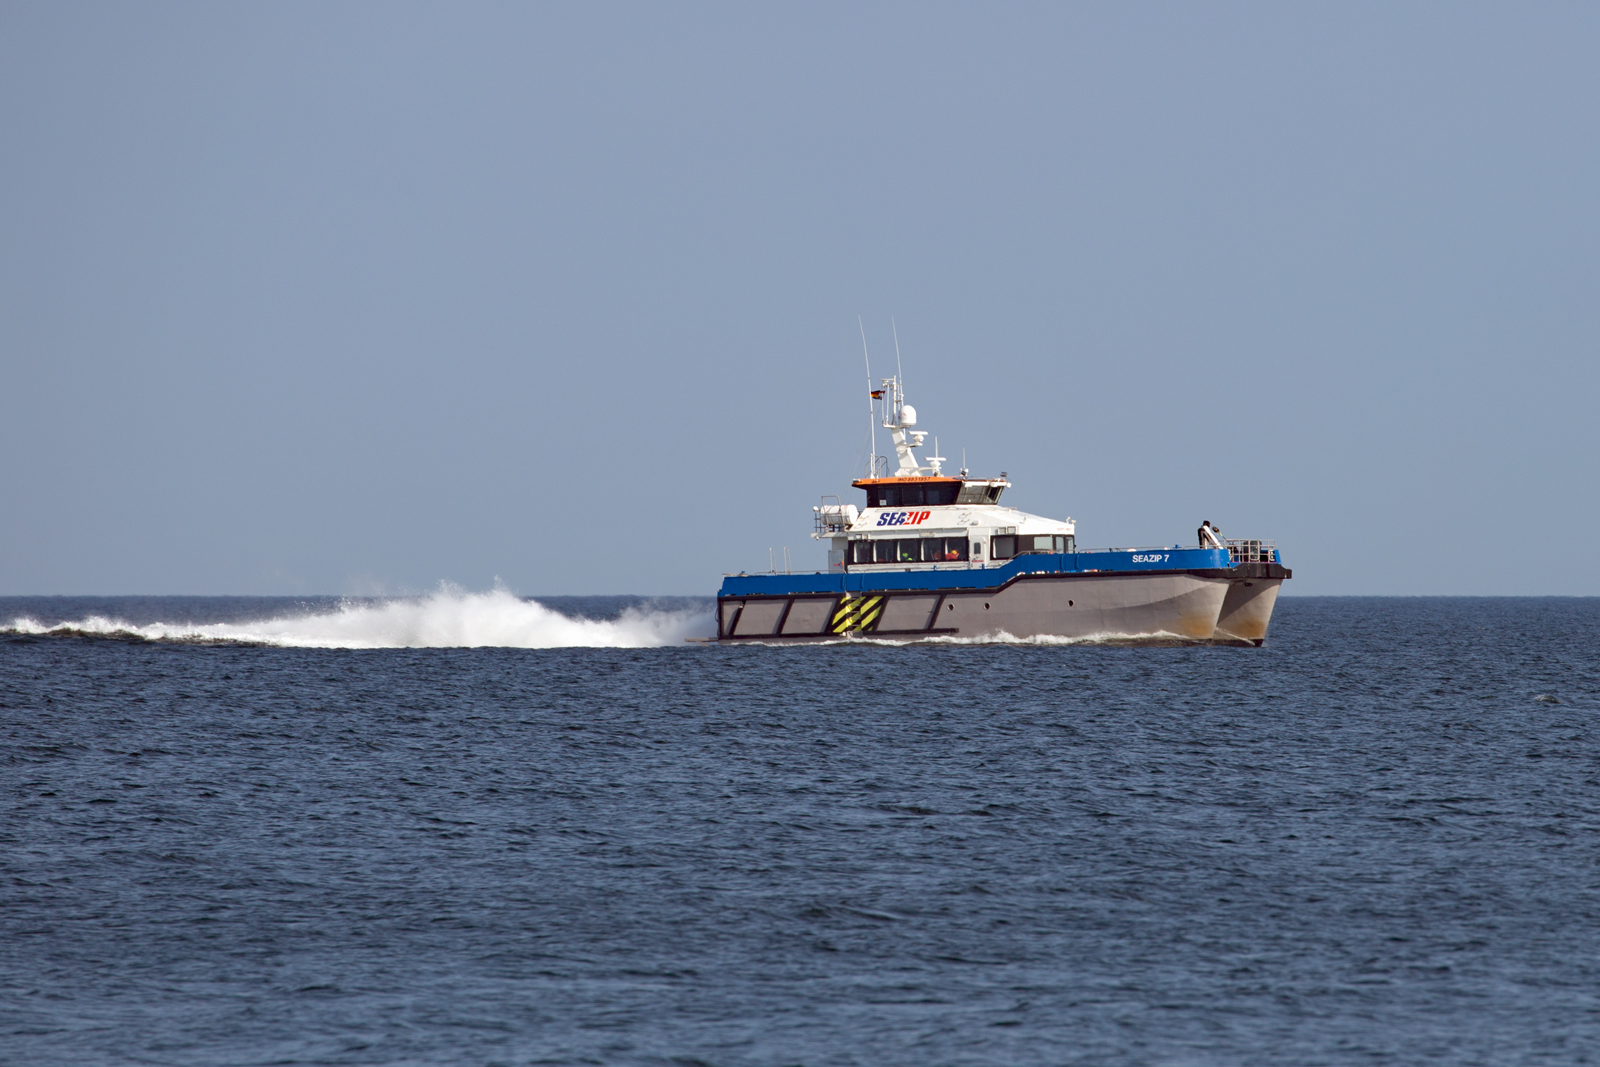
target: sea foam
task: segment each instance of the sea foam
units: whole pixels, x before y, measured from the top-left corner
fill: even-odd
[[[46,625],[26,617],[14,619],[5,629],[14,634],[106,636],[155,641],[235,643],[295,647],[359,649],[388,648],[501,647],[524,648],[597,647],[636,648],[681,644],[690,637],[710,636],[714,631],[709,615],[700,611],[664,611],[631,607],[614,619],[588,619],[569,616],[501,589],[476,593],[445,587],[428,596],[377,601],[351,601],[332,610],[229,623],[131,622],[99,615]]]

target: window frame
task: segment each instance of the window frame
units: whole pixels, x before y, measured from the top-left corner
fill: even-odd
[[[868,508],[899,508],[952,506],[956,503],[961,491],[961,483],[957,481],[935,481],[903,484],[864,486]],[[914,504],[909,499],[913,491],[918,499]],[[929,500],[929,495],[935,495],[938,499]]]
[[[1004,534],[1006,535],[992,535],[990,539],[990,559],[995,561],[1014,559],[1022,555],[1037,554],[1062,554],[1076,551],[1075,535]],[[999,554],[998,549],[1000,541],[1010,541],[1013,549],[1008,556]],[[1051,547],[1045,548],[1036,547],[1039,539],[1047,539]],[[1023,542],[1028,542],[1031,547],[1023,547]]]
[[[911,565],[968,562],[973,559],[982,559],[981,542],[971,542],[966,534],[951,536],[903,538],[858,538],[850,541],[846,556],[846,566],[904,566]],[[903,558],[908,546],[915,546],[916,559]],[[974,543],[980,546],[980,552],[974,556],[971,550]],[[936,558],[928,558],[929,551],[937,551]],[[957,553],[954,559],[948,558],[951,552]],[[939,545],[936,550],[929,548],[934,544]]]

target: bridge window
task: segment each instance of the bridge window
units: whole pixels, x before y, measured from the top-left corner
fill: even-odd
[[[962,483],[956,503],[964,504],[974,504],[997,503],[1005,486],[995,485],[986,485],[979,483]]]
[[[1016,555],[1017,549],[1017,537],[1009,535],[994,537],[991,553],[991,559],[1009,559]]]
[[[865,486],[868,498],[868,507],[900,507],[941,506],[954,504],[960,489],[960,482],[937,482],[894,485]]]

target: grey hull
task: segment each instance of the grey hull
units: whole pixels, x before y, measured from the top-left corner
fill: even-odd
[[[1217,622],[1216,637],[1220,640],[1230,640],[1259,646],[1264,643],[1277,597],[1283,580],[1276,578],[1251,577],[1232,580]]]
[[[953,594],[946,598],[937,626],[956,628],[963,636],[1024,638],[1043,636],[1081,638],[1090,636],[1212,639],[1219,614],[1229,588],[1228,580],[1183,574],[1080,577],[1018,581],[996,592]]]
[[[844,598],[828,595],[725,598],[719,601],[719,637],[724,640],[811,641],[851,637],[900,639],[937,638],[994,639],[1043,637],[1202,641],[1218,639],[1217,624],[1233,583],[1230,578],[1214,572],[1106,575],[1029,575],[994,590],[980,591],[866,593]]]

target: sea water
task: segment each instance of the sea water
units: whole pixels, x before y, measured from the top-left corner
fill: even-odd
[[[685,642],[710,632],[708,601],[544,600],[448,591],[404,601],[210,599],[0,599],[0,1063],[25,1065],[468,1064],[1574,1064],[1600,1060],[1600,604],[1588,599],[1281,599],[1266,648],[965,645],[726,647]]]

